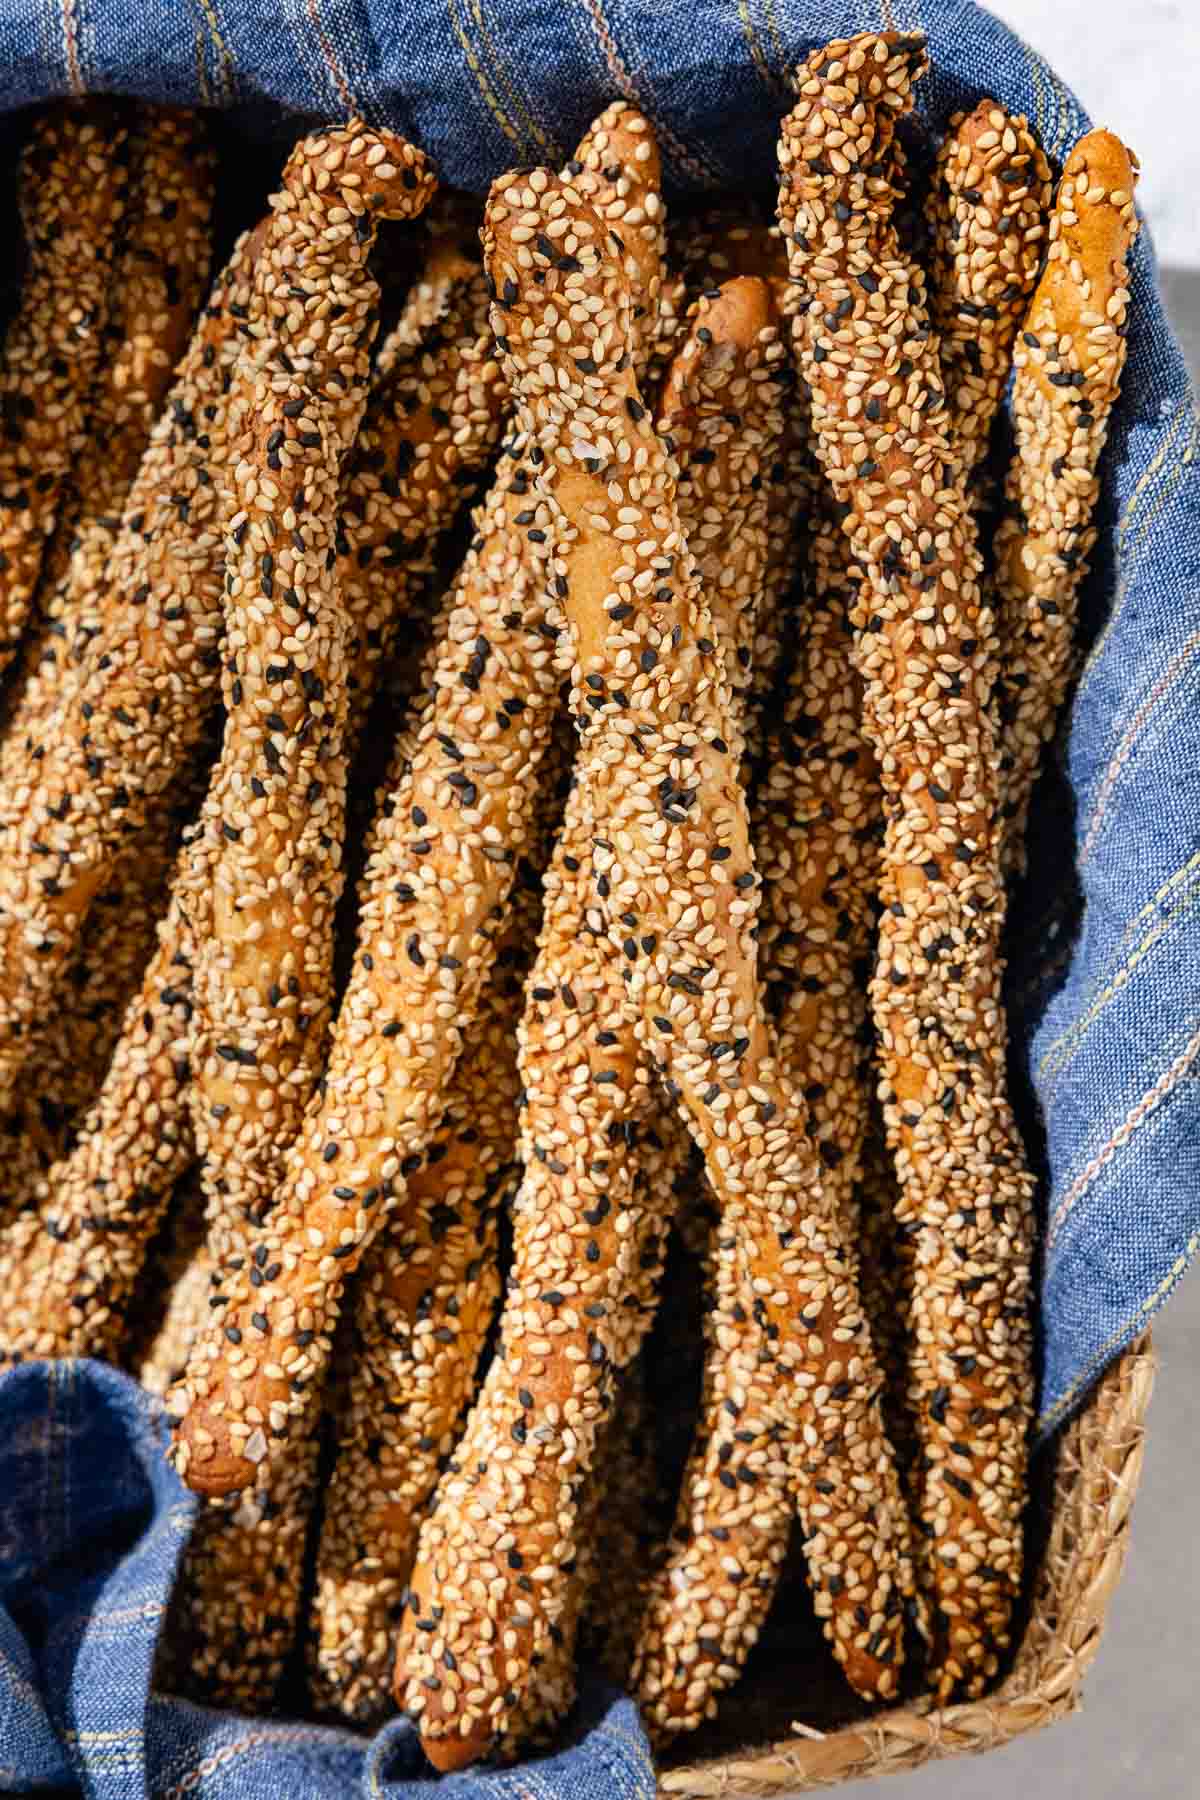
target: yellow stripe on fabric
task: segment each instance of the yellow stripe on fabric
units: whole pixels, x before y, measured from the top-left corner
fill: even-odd
[[[1165,1278],[1100,1348],[1086,1369],[1076,1379],[1050,1410],[1038,1420],[1037,1430],[1041,1433],[1049,1432],[1069,1409],[1080,1394],[1089,1386],[1122,1343],[1136,1334],[1138,1329],[1165,1300],[1186,1271],[1200,1247],[1200,1232],[1191,1237]]]
[[[233,98],[233,77],[234,61],[222,32],[214,0],[196,0],[215,54],[218,87],[222,104],[229,105]]]
[[[765,86],[772,92],[777,91],[778,84],[761,44],[750,13],[748,0],[737,0],[738,17],[755,67]]]
[[[527,137],[538,145],[549,161],[556,162],[561,159],[560,147],[539,127],[536,119],[521,100],[488,30],[483,14],[481,0],[466,0],[489,61],[492,78],[497,90],[502,88],[510,110],[509,116],[517,118],[526,129]]]
[[[458,17],[457,0],[446,0],[451,26],[469,71],[474,77],[482,99],[503,135],[518,149],[523,148],[523,139],[517,129],[507,117],[492,89]]]

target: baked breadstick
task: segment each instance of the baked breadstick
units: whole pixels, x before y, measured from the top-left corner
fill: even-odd
[[[103,575],[121,522],[121,510],[196,319],[209,277],[213,158],[200,114],[142,105],[131,120],[128,216],[113,268],[110,313],[88,406],[86,446],[77,457],[41,571],[40,615],[22,656],[23,683],[11,730],[18,735],[47,719],[59,700],[60,676],[75,665],[94,631],[103,599]]]
[[[425,1507],[456,1443],[474,1392],[479,1358],[501,1291],[496,1239],[498,1200],[513,1178],[520,1091],[515,1038],[530,947],[536,940],[541,907],[540,856],[519,869],[509,920],[475,1024],[447,1092],[445,1113],[403,1198],[363,1263],[354,1291],[351,1366],[338,1416],[338,1444],[318,1553],[310,1682],[320,1707],[360,1721],[378,1718],[389,1710],[395,1632]]]
[[[78,956],[66,976],[57,1007],[41,1028],[37,1047],[19,1085],[13,1112],[0,1126],[0,1134],[36,1145],[43,1173],[68,1153],[99,1090],[118,1039],[127,1005],[138,988],[155,947],[159,925],[166,910],[169,885],[184,826],[195,816],[199,798],[195,776],[179,789],[160,795],[146,827],[121,855],[106,886],[97,896],[80,941]],[[3,1189],[12,1195],[16,1192],[6,1173]]]
[[[557,696],[553,635],[534,564],[541,552],[516,519],[528,509],[529,477],[516,447],[502,462],[448,609],[429,696],[397,749],[396,778],[363,881],[356,957],[335,1025],[324,1083],[287,1160],[278,1196],[259,1238],[276,1280],[258,1290],[240,1273],[213,1331],[198,1345],[176,1403],[184,1414],[173,1452],[185,1480],[200,1492],[225,1493],[252,1485],[263,1463],[287,1457],[287,1428],[325,1372],[342,1288],[404,1187],[405,1158],[420,1155],[441,1115],[445,1086],[475,1014],[518,863],[529,841],[534,801]]]
[[[543,651],[556,637],[532,574],[542,555],[540,531],[526,532],[528,472],[506,460],[441,627],[429,665],[430,689],[414,730],[400,739],[387,811],[378,827],[365,881],[369,930],[378,923],[406,1036],[379,1042],[377,1070],[364,1069],[353,1039],[368,1029],[354,1013],[375,1013],[374,946],[362,941],[343,1012],[348,1034],[335,1033],[326,1102],[292,1160],[296,1185],[284,1184],[296,1216],[280,1230],[298,1246],[296,1281],[307,1263],[329,1271],[315,1280],[315,1315],[333,1323],[344,1279],[378,1226],[340,1171],[320,1165],[318,1214],[329,1208],[322,1226],[304,1214],[304,1195],[328,1146],[328,1131],[347,1128],[333,1070],[349,1095],[364,1090],[377,1121],[365,1130],[363,1191],[401,1192],[394,1143],[417,1156],[440,1115],[439,1091],[459,1052],[459,1031],[473,1016],[511,886],[513,859],[525,848],[556,696],[554,672]],[[232,1384],[233,1418],[225,1425],[225,1345],[218,1340],[201,1347],[182,1399],[203,1402],[184,1425],[179,1450],[184,1477],[204,1491],[227,1491],[254,1478],[256,1459],[239,1454],[244,1442],[260,1448],[260,1420],[239,1418],[238,1386]],[[661,245],[661,222],[638,166],[651,160],[644,121],[621,103],[601,116],[580,146],[580,180],[613,217],[629,216],[630,262],[641,267]],[[271,1392],[272,1430],[281,1433],[292,1388],[266,1363],[261,1387]],[[324,1367],[329,1345],[307,1326],[298,1369]],[[436,891],[459,881],[438,863],[458,858],[462,880],[444,913]],[[617,129],[634,141],[636,154],[608,162]],[[394,913],[408,920],[403,954],[392,939]],[[229,1307],[228,1320],[239,1305],[262,1318],[266,1311],[247,1293]],[[409,849],[401,835],[409,815],[418,850]],[[513,604],[503,605],[502,583],[514,583]],[[289,1335],[292,1298],[279,1309]],[[334,1241],[339,1261],[321,1253]],[[377,900],[373,869],[384,891]]]
[[[295,1643],[309,1525],[318,1487],[320,1406],[314,1402],[307,1408],[305,1432],[294,1439],[288,1458],[272,1471],[269,1483],[221,1503],[206,1502],[193,1528],[163,1626],[154,1676],[155,1687],[199,1701],[253,1712],[271,1708]]]
[[[169,1195],[194,1155],[181,1094],[189,1075],[187,1048],[190,1014],[190,947],[179,905],[173,900],[159,929],[158,944],[125,1015],[109,1069],[77,1143],[37,1186],[34,1208],[20,1216],[0,1234],[0,1318],[4,1319],[0,1360],[81,1355],[113,1356],[125,1332],[124,1305]]]
[[[1048,257],[1018,343],[1012,405],[1016,443],[1006,487],[1006,516],[997,531],[995,549],[1003,665],[998,689],[1006,868],[1023,868],[1026,815],[1043,751],[1054,729],[1073,669],[1076,598],[1097,535],[1091,520],[1099,490],[1098,467],[1124,366],[1129,254],[1138,227],[1133,198],[1138,164],[1114,135],[1098,130],[1082,138],[1067,159],[1052,215]]]
[[[996,753],[989,712],[991,614],[982,600],[963,461],[953,442],[921,280],[888,229],[894,190],[878,167],[925,63],[922,39],[884,33],[836,43],[813,55],[799,72],[799,101],[782,128],[779,209],[794,277],[810,295],[796,335],[803,374],[810,387],[815,440],[863,574],[853,620],[867,734],[879,759],[886,823],[880,880],[881,924],[871,1000],[879,1040],[883,1113],[899,1180],[898,1224],[919,1227],[913,1301],[912,1391],[919,1414],[923,1580],[933,1602],[932,1682],[938,1697],[979,1692],[999,1667],[1020,1582],[1027,1432],[1033,1396],[1029,1302],[1033,1184],[1007,1099],[999,940],[1003,919]]]
[[[825,1188],[842,1213],[853,1241],[858,1235],[854,1198],[868,1107],[864,1041],[868,1017],[866,980],[870,962],[883,816],[874,754],[862,735],[860,690],[853,663],[850,619],[856,610],[860,575],[832,507],[822,502],[809,541],[807,591],[797,624],[799,636],[795,659],[783,682],[777,722],[769,729],[763,771],[752,805],[755,852],[765,891],[759,953],[776,1027],[776,1053],[781,1065],[807,1098],[811,1132],[825,1168]]]
[[[366,396],[380,290],[367,266],[379,219],[415,216],[431,196],[432,177],[422,155],[402,140],[355,123],[303,139],[291,156],[254,274],[250,306],[255,348],[234,367],[228,406],[248,427],[229,468],[223,655],[224,739],[179,891],[194,946],[192,1119],[211,1211],[229,1220],[259,1221],[271,1203],[281,1167],[319,1074],[333,991],[333,922],[340,891],[347,762],[349,608],[337,580],[337,516],[342,460],[357,432]]]
[[[506,399],[487,324],[487,298],[478,257],[470,258],[451,240],[438,238],[398,322],[381,349],[367,407],[351,459],[341,511],[337,573],[353,638],[350,655],[351,739],[355,738],[376,684],[380,664],[393,659],[401,627],[425,597],[436,542],[454,520],[500,441]]]
[[[105,101],[61,104],[42,114],[22,155],[19,200],[29,260],[18,307],[0,355],[0,670],[15,657],[34,600],[47,542],[52,532],[65,485],[86,441],[90,391],[104,340],[116,250],[126,205],[129,169],[127,116]]]
[[[506,1751],[519,1747],[513,1720],[532,1716],[525,1697],[573,1590],[574,1512],[613,1393],[613,1375],[634,1356],[657,1299],[633,1309],[645,1258],[657,1270],[671,1210],[672,1185],[640,1182],[636,1142],[657,1097],[625,990],[623,966],[609,947],[604,888],[592,890],[590,863],[596,825],[582,783],[574,789],[546,883],[546,921],[521,1030],[525,1174],[514,1217],[514,1258],[501,1329],[504,1354],[492,1363],[456,1460],[462,1472],[442,1482],[411,1581],[413,1616],[402,1641],[397,1672],[406,1676],[405,1704],[415,1712],[443,1637],[421,1629],[429,1615],[447,1623],[445,1641],[457,1646],[475,1576],[499,1616],[517,1625],[502,1664],[484,1647],[475,1649],[477,1717],[463,1719],[448,1700],[421,1708],[422,1744],[438,1766],[453,1765],[494,1737]],[[764,283],[739,280],[701,307],[667,379],[660,423],[682,466],[680,511],[726,638],[753,631],[752,611],[762,588],[766,530],[762,465],[771,463],[782,426],[775,373],[784,359]],[[518,1554],[506,1573],[496,1547],[512,1538]],[[532,1593],[521,1585],[525,1567],[543,1571]],[[527,1449],[506,1459],[496,1451],[514,1439]],[[538,1354],[543,1340],[552,1342],[553,1356]]]
[[[42,732],[21,733],[15,762],[6,757],[0,816],[0,1112],[10,1103],[15,1081],[32,1048],[31,1024],[49,1010],[54,989],[76,947],[87,911],[121,851],[144,825],[152,799],[172,782],[205,731],[218,679],[224,472],[234,427],[225,404],[226,389],[247,325],[252,273],[262,227],[239,240],[182,361],[127,500],[83,662]]]
[[[954,115],[941,148],[926,208],[930,239],[929,307],[940,342],[942,373],[959,455],[969,478],[986,454],[991,426],[1007,384],[1015,339],[1042,263],[1051,190],[1049,166],[1024,117],[1009,114],[993,100],[982,99],[972,112]]]
[[[630,993],[646,1043],[665,1067],[707,1152],[747,1281],[762,1289],[763,1324],[774,1324],[782,1360],[808,1353],[786,1312],[816,1269],[794,1244],[798,1189],[813,1209],[797,1235],[820,1267],[821,1308],[848,1330],[851,1381],[855,1388],[859,1327],[844,1283],[828,1281],[833,1255],[797,1101],[784,1093],[761,1051],[766,1030],[755,992],[752,883],[744,798],[730,751],[732,706],[707,608],[700,604],[684,547],[667,460],[637,394],[628,356],[629,309],[623,268],[608,252],[602,227],[568,186],[517,175],[495,185],[488,210],[484,257],[496,287],[498,337],[522,420],[541,447],[537,521],[548,533],[577,658],[573,694],[586,735],[579,773],[595,820],[592,867],[598,893],[605,890],[617,951],[629,963]],[[886,1447],[864,1442],[870,1400],[863,1392],[832,1403],[818,1386],[818,1403],[800,1403],[810,1420],[837,1415],[833,1461],[867,1459],[887,1496]],[[562,273],[548,269],[539,240],[557,219],[576,266]],[[778,1257],[766,1249],[765,1232],[789,1245]],[[720,1546],[711,1539],[698,1548],[716,1561]],[[820,1530],[813,1541],[818,1562],[826,1547]],[[885,1558],[891,1554],[884,1498]],[[468,1711],[466,1730],[481,1729]]]

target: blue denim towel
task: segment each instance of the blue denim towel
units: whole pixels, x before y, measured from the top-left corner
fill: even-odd
[[[1041,1430],[1060,1422],[1110,1357],[1137,1334],[1182,1274],[1200,1239],[1200,522],[1196,420],[1187,373],[1156,292],[1152,247],[1144,234],[1135,251],[1128,368],[1105,463],[1098,549],[1082,606],[1088,653],[1062,757],[1039,789],[1029,879],[1016,899],[1011,926],[1010,999],[1016,1085],[1032,1080],[1031,1142],[1045,1140],[1046,1224],[1042,1287]],[[233,109],[239,128],[259,133],[285,112],[326,119],[355,110],[407,133],[433,155],[447,181],[479,190],[512,163],[560,159],[605,101],[624,94],[653,118],[676,191],[769,182],[789,67],[827,37],[884,25],[927,31],[935,70],[922,95],[923,120],[935,127],[986,91],[1028,117],[1057,161],[1091,122],[1047,65],[970,0],[365,0],[107,0],[1,0],[0,111],[55,95],[101,90]],[[3,1384],[11,1436],[22,1420],[38,1444],[82,1390],[32,1373]],[[116,1687],[96,1697],[81,1654],[70,1695],[50,1687],[64,1716],[128,1722],[141,1713]],[[182,1767],[184,1742],[236,1729],[151,1703],[148,1745],[173,1743],[171,1768]],[[111,1577],[115,1586],[161,1605],[167,1552],[148,1549]],[[365,1782],[376,1763],[314,1735],[305,1750],[333,1781],[346,1756]],[[45,1720],[20,1755],[26,1780],[63,1764]],[[135,1430],[130,1399],[111,1376],[100,1431]],[[162,1474],[147,1476],[162,1518],[144,1543],[155,1544],[177,1504]],[[238,1792],[324,1792],[316,1774],[290,1788],[247,1774]],[[12,1704],[24,1721],[38,1710],[19,1657]],[[134,1773],[125,1789],[109,1774],[104,1792],[142,1792]],[[569,1755],[560,1766],[563,1785],[597,1776],[578,1776]],[[48,1478],[31,1442],[29,1480]],[[33,1486],[17,1500],[37,1517]],[[59,1505],[62,1476],[44,1491]]]
[[[414,1730],[399,1719],[368,1740],[344,1730],[239,1717],[150,1692],[155,1645],[177,1564],[198,1504],[165,1462],[165,1423],[161,1408],[122,1373],[95,1361],[32,1364],[0,1377],[0,1793],[77,1793],[99,1800],[384,1800],[413,1800],[431,1784]],[[587,1688],[568,1742],[531,1774],[489,1772],[446,1778],[440,1789],[452,1800],[653,1800],[655,1784],[647,1745],[633,1703],[597,1683]]]

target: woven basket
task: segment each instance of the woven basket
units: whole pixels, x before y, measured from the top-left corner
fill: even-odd
[[[844,1722],[845,1702],[814,1646],[812,1663],[792,1662],[783,1670],[788,1691],[765,1701],[732,1698],[720,1727],[723,1739],[743,1738],[742,1748],[721,1748],[662,1770],[658,1791],[674,1798],[744,1795],[748,1800],[815,1790],[850,1780],[914,1768],[932,1759],[989,1750],[1077,1711],[1085,1675],[1098,1646],[1109,1601],[1120,1576],[1128,1539],[1129,1517],[1141,1470],[1145,1414],[1153,1383],[1154,1361],[1148,1335],[1133,1345],[1104,1375],[1082,1413],[1064,1429],[1039,1459],[1037,1509],[1042,1528],[1024,1632],[1010,1672],[989,1697],[939,1710],[918,1703]],[[787,1698],[794,1712],[804,1706],[799,1727],[787,1720]]]

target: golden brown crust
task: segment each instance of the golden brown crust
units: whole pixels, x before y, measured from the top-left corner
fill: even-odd
[[[245,424],[229,460],[222,658],[224,738],[180,890],[195,948],[191,1113],[212,1213],[230,1239],[210,1246],[218,1259],[238,1247],[267,1210],[320,1069],[333,994],[333,923],[342,883],[351,628],[347,601],[337,577],[338,503],[343,458],[356,436],[366,399],[380,291],[367,265],[379,219],[418,215],[432,193],[433,179],[423,156],[400,138],[352,124],[303,139],[289,160],[253,278],[248,314],[256,350],[235,368],[228,407]]]
[[[47,545],[71,470],[85,446],[91,386],[100,358],[111,297],[113,266],[127,201],[129,152],[127,116],[105,101],[60,103],[38,117],[21,159],[20,200],[28,264],[17,312],[6,335],[0,370],[0,670],[16,656],[32,605]]]
[[[446,1111],[400,1204],[365,1259],[355,1285],[349,1365],[338,1415],[338,1444],[318,1553],[314,1630],[310,1659],[312,1689],[321,1706],[362,1722],[385,1716],[390,1704],[395,1631],[426,1505],[461,1433],[462,1420],[475,1392],[480,1354],[500,1296],[497,1209],[514,1182],[520,1091],[515,1042],[530,951],[538,932],[542,900],[540,874],[559,800],[554,792],[543,796],[539,842],[517,876],[510,917],[474,1027],[446,1092]]]
[[[243,235],[212,294],[177,374],[130,493],[107,567],[105,600],[79,666],[54,714],[53,731],[21,733],[13,761],[5,755],[0,814],[0,1109],[10,1102],[15,1081],[31,1050],[30,1024],[47,1011],[55,986],[75,948],[86,914],[121,850],[142,829],[155,796],[169,786],[204,734],[219,669],[222,491],[232,429],[224,389],[237,357],[261,230]]]
[[[1096,536],[1092,516],[1099,490],[1098,467],[1124,366],[1129,254],[1138,227],[1133,198],[1138,166],[1127,149],[1110,132],[1095,131],[1084,137],[1068,156],[1052,214],[1048,257],[1018,343],[1012,404],[1016,443],[1005,494],[1007,512],[995,539],[1003,665],[999,688],[1007,867],[1022,868],[1025,820],[1042,753],[1055,727],[1074,665],[1076,598]]]
[[[283,1180],[260,1241],[280,1276],[264,1291],[238,1275],[211,1334],[198,1346],[177,1400],[184,1417],[173,1452],[185,1478],[197,1491],[219,1494],[251,1486],[287,1455],[288,1420],[303,1416],[305,1390],[323,1379],[343,1284],[404,1189],[403,1161],[421,1153],[440,1116],[444,1088],[476,1011],[518,862],[529,840],[534,801],[557,695],[551,629],[534,569],[536,550],[515,520],[527,506],[528,474],[515,457],[503,457],[446,614],[429,695],[397,749],[396,778],[361,887],[357,953],[332,1034],[326,1077],[286,1162]]]
[[[497,311],[497,326],[520,411],[542,447],[539,522],[550,532],[577,658],[574,692],[585,734],[580,771],[597,824],[592,876],[608,884],[616,950],[629,961],[630,990],[644,1036],[685,1107],[721,1201],[739,1279],[755,1292],[774,1357],[774,1398],[798,1433],[811,1425],[817,1466],[868,1468],[885,1498],[871,1522],[884,1640],[898,1646],[899,1630],[886,1614],[899,1567],[893,1533],[902,1515],[886,1501],[896,1488],[869,1390],[869,1357],[834,1213],[823,1199],[799,1099],[786,1088],[769,1058],[751,935],[756,907],[745,800],[730,747],[736,734],[718,646],[685,557],[667,462],[643,409],[627,360],[628,306],[620,264],[609,262],[602,227],[570,193],[517,175],[493,188],[484,254],[499,293],[516,291]],[[569,212],[577,271],[555,280],[537,244],[541,222]],[[851,1343],[849,1388],[832,1401],[810,1356],[826,1369],[835,1329]],[[643,1695],[656,1722],[675,1723],[652,1668],[644,1676]],[[702,1583],[696,1586],[679,1629],[707,1631]],[[810,1548],[818,1571],[833,1545],[813,1512]],[[719,1558],[718,1541],[700,1533],[686,1553],[702,1562]],[[841,1644],[860,1682],[866,1673],[868,1632],[861,1646]],[[748,1429],[729,1447],[739,1468],[756,1455]],[[823,1335],[797,1327],[818,1292]],[[662,1591],[668,1608],[689,1588],[686,1569]],[[570,314],[572,342],[564,343],[553,322]],[[874,1664],[871,1677],[889,1679],[883,1663]]]
[[[987,452],[989,432],[1011,370],[1013,344],[1043,260],[1051,175],[1045,158],[1024,117],[1011,115],[991,99],[983,99],[972,112],[954,115],[940,153],[927,207],[930,236],[929,312],[940,339],[941,365],[958,448],[969,478]]]
[[[999,1668],[1020,1583],[1026,1440],[1034,1390],[1029,1305],[1033,1185],[1007,1101],[999,942],[1003,917],[996,755],[988,707],[991,617],[983,603],[962,460],[952,441],[922,279],[900,251],[890,222],[895,193],[880,165],[925,64],[922,39],[870,34],[817,51],[798,73],[799,102],[783,126],[779,207],[795,277],[811,296],[796,341],[811,394],[817,447],[864,575],[854,626],[866,731],[879,756],[886,820],[880,892],[882,916],[871,1003],[879,1038],[885,1123],[899,1178],[898,1222],[919,1238],[911,1324],[912,1381],[922,1448],[923,1581],[933,1601],[933,1684],[939,1696],[978,1692]]]

